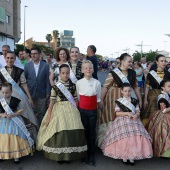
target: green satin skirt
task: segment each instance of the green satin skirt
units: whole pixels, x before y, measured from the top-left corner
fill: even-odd
[[[83,158],[86,156],[87,152],[87,148],[85,136],[84,131],[83,129],[79,129],[75,130],[66,130],[59,132],[56,133],[44,144],[43,149],[43,153],[45,157],[52,160],[61,161],[69,161]]]

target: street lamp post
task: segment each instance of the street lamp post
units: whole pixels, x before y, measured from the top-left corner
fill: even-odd
[[[114,54],[113,53],[109,55],[113,56],[112,57],[112,59]]]
[[[26,14],[25,16],[26,12],[25,14],[26,8],[27,7],[29,6],[24,6],[24,51],[25,49],[25,24]]]
[[[122,50],[122,51],[126,51],[126,53],[129,53],[130,48],[125,47],[127,48]]]

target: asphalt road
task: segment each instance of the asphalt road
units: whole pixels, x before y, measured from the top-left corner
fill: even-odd
[[[56,161],[52,161],[44,158],[41,152],[36,152],[33,156],[29,156],[21,158],[20,162],[21,163],[17,165],[13,163],[13,160],[3,161],[5,162],[0,162],[0,170],[61,170],[59,169],[66,170],[96,170],[94,169],[101,170],[170,170],[170,159],[160,158],[155,158],[143,160],[140,160],[135,162],[135,166],[125,165],[123,164],[121,160],[118,160],[112,159],[108,157],[103,156],[101,151],[98,147],[96,150],[96,166],[84,165],[81,164],[80,160],[74,161],[72,161],[69,165],[67,164],[59,165]],[[108,73],[99,72],[98,75],[101,82],[102,85]]]

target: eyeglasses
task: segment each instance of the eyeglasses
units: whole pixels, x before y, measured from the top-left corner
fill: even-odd
[[[40,53],[38,53],[31,53],[31,55],[36,55]]]

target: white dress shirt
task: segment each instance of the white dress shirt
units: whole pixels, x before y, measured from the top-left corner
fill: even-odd
[[[93,78],[92,78],[89,80],[85,79],[87,78],[83,78],[79,80],[78,80],[76,84],[77,94],[79,100],[79,95],[90,96],[98,95],[97,96],[97,102],[99,102],[102,100],[100,99],[101,93],[101,83],[97,80]]]
[[[3,55],[1,55],[0,58],[0,68],[7,66],[6,65],[6,61]],[[24,67],[18,58],[17,56],[16,59],[14,63],[15,66],[20,68],[23,69],[24,69]]]
[[[39,69],[40,64],[40,60],[38,64],[35,64],[34,62],[34,67],[36,75],[36,77],[37,77]]]
[[[147,69],[147,63],[143,64],[142,62],[141,66],[142,64],[143,69]]]

